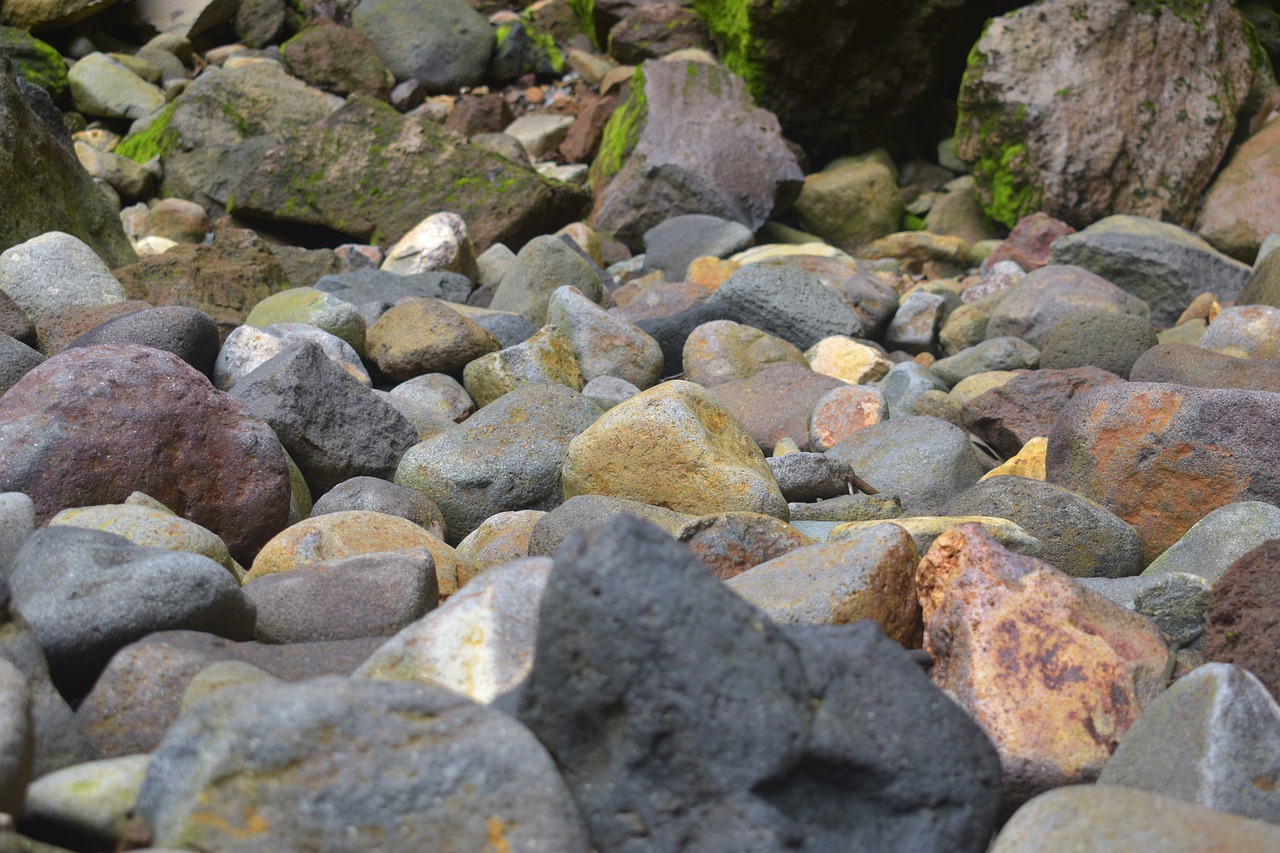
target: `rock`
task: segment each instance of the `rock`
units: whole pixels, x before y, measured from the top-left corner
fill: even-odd
[[[241,42],[251,48],[260,48],[279,43],[289,9],[281,0],[245,0],[237,7],[234,19],[234,29]]]
[[[497,338],[438,299],[413,299],[387,309],[369,330],[367,337],[368,354],[382,373],[393,379],[404,380],[428,373],[460,371],[470,361],[500,349]]]
[[[674,215],[644,232],[643,239],[646,271],[661,270],[670,281],[685,281],[687,268],[695,258],[710,256],[725,258],[754,245],[754,236],[751,230],[740,222],[704,214]]]
[[[245,320],[245,325],[264,329],[275,324],[292,323],[312,325],[344,341],[358,353],[364,353],[366,342],[366,323],[356,307],[325,292],[309,288],[290,288],[268,296],[252,308]]]
[[[468,849],[484,847],[494,837],[518,850],[544,843],[559,851],[587,851],[587,838],[571,797],[547,753],[525,729],[506,716],[473,704],[449,691],[417,684],[326,678],[300,684],[257,684],[197,706],[183,716],[156,752],[139,796],[137,812],[155,828],[155,844],[170,847],[239,845],[248,850],[272,850],[301,843],[339,851],[366,850],[372,843],[390,851],[417,850],[443,836]],[[327,815],[338,801],[352,830],[335,834]],[[247,717],[256,720],[251,733],[238,723]],[[316,738],[328,739],[330,749],[315,750]],[[245,809],[258,820],[247,823]],[[430,742],[434,748],[408,748]]]
[[[388,100],[395,79],[378,55],[372,42],[365,35],[350,27],[322,24],[306,28],[280,45],[280,52],[290,71],[308,84],[341,96],[359,94],[380,100]]]
[[[487,570],[438,609],[405,628],[377,649],[354,674],[370,678],[442,685],[480,703],[491,703],[500,695],[518,686],[531,669],[543,591],[551,569],[551,560],[544,558],[516,560]]]
[[[57,50],[20,27],[5,26],[0,32],[0,51],[7,55],[14,68],[14,72],[18,80],[44,89],[55,103],[64,103],[67,92],[67,67]],[[9,15],[14,7],[11,5],[0,14]]]
[[[646,4],[637,4],[635,10],[609,29],[607,45],[609,56],[624,64],[638,64],[648,59],[654,59],[687,48],[711,48],[705,25],[692,10],[673,4],[659,2]]]
[[[753,567],[782,556],[798,548],[814,544],[814,540],[788,524],[772,516],[756,513],[731,512],[705,516],[687,522],[675,532],[675,538],[683,543],[719,577],[726,580],[737,576]]]
[[[324,492],[348,478],[359,476],[392,477],[403,453],[417,442],[417,433],[402,415],[330,360],[317,345],[308,343],[275,356],[239,380],[228,393],[269,424],[316,492]]]
[[[417,224],[389,250],[380,271],[405,276],[431,271],[456,273],[472,280],[478,276],[474,246],[471,242],[465,221],[455,213],[442,212],[430,215]],[[464,298],[454,301],[464,301],[471,291],[469,287],[461,294]]]
[[[396,0],[376,0],[360,4],[352,14],[352,25],[356,32],[366,37],[398,80],[416,79],[431,93],[454,92],[464,86],[473,86],[482,82],[493,48],[494,37],[491,28],[481,15],[463,0],[431,0],[428,6]]]
[[[1083,309],[1102,310],[1148,318],[1151,313],[1145,303],[1095,274],[1082,268],[1055,264],[1041,268],[1029,274],[1003,296],[992,311],[986,325],[985,339],[1014,335],[1036,347],[1043,349],[1048,333],[1057,322],[1072,313]]]
[[[783,339],[802,349],[813,346],[830,335],[860,336],[865,332],[861,319],[834,291],[824,285],[818,277],[796,267],[753,264],[736,271],[716,292],[715,298],[728,304],[740,321]]]
[[[890,639],[909,649],[918,646],[920,637],[920,612],[914,584],[914,570],[919,558],[915,545],[903,529],[891,524],[877,524],[844,541],[798,548],[755,566],[727,580],[727,586],[780,624],[850,624],[864,618],[874,620]]]
[[[103,848],[112,844],[124,834],[126,821],[144,779],[150,760],[150,755],[131,755],[80,764],[54,772],[42,777],[29,786],[22,808],[23,829],[37,836],[79,840],[85,844]]]
[[[913,415],[915,403],[920,396],[930,391],[946,392],[946,385],[926,368],[912,361],[908,361],[895,364],[876,385],[885,398],[888,409],[886,417],[902,418]]]
[[[20,492],[0,493],[0,577],[7,574],[13,559],[27,538],[35,530],[35,509],[31,498]]]
[[[1003,546],[1019,553],[1034,554],[1039,548],[1039,541],[1018,525],[1006,519],[987,516],[965,515],[961,516],[923,516],[897,517],[888,520],[912,538],[918,553],[926,553],[937,538],[960,524],[976,524]],[[827,542],[834,543],[860,538],[865,531],[879,523],[879,520],[853,520],[838,524],[829,531]]]
[[[1264,850],[1280,843],[1280,833],[1273,824],[1234,816],[1155,793],[1111,785],[1070,786],[1043,794],[1019,809],[997,836],[990,853],[1060,853],[1079,848],[1124,850],[1151,845],[1169,853],[1196,853],[1207,849]]]
[[[569,343],[584,381],[610,376],[629,382],[639,389],[647,388],[657,383],[661,376],[664,361],[661,348],[656,340],[632,324],[613,317],[575,288],[561,287],[554,291],[547,305],[547,323],[555,328]]]
[[[1019,219],[1003,243],[988,258],[987,263],[993,267],[998,263],[1008,260],[1017,263],[1022,270],[1029,272],[1051,263],[1051,244],[1058,239],[1075,233],[1075,229],[1066,223],[1054,218],[1043,212],[1037,211]]]
[[[212,380],[220,346],[217,326],[212,317],[197,309],[174,305],[143,309],[101,323],[73,340],[67,348],[94,346],[104,344],[131,343],[172,353]]]
[[[1247,265],[1224,255],[1195,235],[1174,225],[1137,216],[1117,215],[1104,218],[1079,232],[1062,238],[1054,243],[1052,251],[1053,262],[1086,268],[1150,305],[1152,322],[1159,326],[1173,325],[1196,294],[1211,290],[1220,299],[1233,300],[1242,290],[1253,272]]]
[[[1275,229],[1273,209],[1267,200],[1272,194],[1272,188],[1280,188],[1276,178],[1274,146],[1280,137],[1280,125],[1268,122],[1234,151],[1205,191],[1202,205],[1195,223],[1196,232],[1221,252],[1247,263],[1255,259],[1263,239]]]
[[[754,327],[729,320],[714,320],[696,327],[685,340],[682,358],[685,378],[707,388],[712,388],[723,383],[748,378],[770,364],[787,363],[808,367],[804,353],[794,344]]]
[[[1280,798],[1265,782],[1280,768],[1280,708],[1262,683],[1243,668],[1213,663],[1200,667],[1177,681],[1154,701],[1131,728],[1099,776],[1099,783],[1156,792],[1220,811],[1275,823],[1280,822]]]
[[[444,539],[444,519],[438,507],[428,498],[419,491],[374,477],[361,476],[346,480],[332,488],[313,505],[311,516],[354,510],[369,511],[405,518],[426,529],[438,538]]]
[[[673,381],[649,389],[609,410],[570,442],[563,463],[563,488],[566,499],[581,494],[601,494],[627,498],[681,512],[702,513],[725,511],[761,512],[785,518],[786,504],[757,444],[710,394],[691,382]]]
[[[766,460],[784,496],[788,501],[809,502],[830,498],[850,493],[849,476],[852,472],[845,464],[820,452],[811,453],[796,452],[780,456],[775,456]]]
[[[536,523],[548,513],[538,510],[517,510],[497,513],[484,521],[457,545],[458,553],[469,559],[482,575],[488,568],[529,556],[529,542]]]
[[[481,408],[524,384],[559,384],[580,392],[585,383],[570,341],[554,326],[548,325],[527,340],[515,345],[477,358],[467,364],[463,371],[463,383],[468,393]]]
[[[1065,315],[1050,327],[1040,357],[1040,367],[1050,369],[1066,369],[1087,366],[1097,367],[1128,380],[1132,365],[1148,350],[1158,344],[1156,333],[1148,319],[1139,316],[1102,310],[1082,310]]]
[[[1212,352],[1195,346],[1183,344],[1159,344],[1142,355],[1134,365],[1130,377],[1134,382],[1152,382],[1176,384],[1207,388],[1233,388],[1259,391],[1280,392],[1280,362],[1269,360],[1243,359]]]
[[[77,718],[100,757],[105,758],[153,751],[177,717],[187,688],[198,673],[215,663],[231,661],[254,665],[277,678],[293,681],[331,674],[349,675],[380,644],[382,638],[276,645],[230,641],[214,635],[189,631],[167,631],[151,635],[118,651],[77,711]]]
[[[462,385],[452,377],[443,373],[429,373],[401,382],[389,392],[391,397],[409,400],[435,413],[439,420],[450,422],[461,422],[477,409],[475,403]]]
[[[521,116],[504,128],[503,133],[516,139],[533,161],[544,160],[555,152],[564,140],[574,120],[571,116],[540,114]]]
[[[802,365],[784,362],[767,366],[746,378],[720,384],[710,389],[710,396],[726,410],[751,436],[764,451],[770,450],[783,438],[793,438],[805,449],[810,449],[808,437],[811,414],[817,402],[834,389],[845,387],[839,380],[819,374]]]
[[[888,347],[912,354],[935,352],[937,334],[943,321],[946,300],[942,295],[917,290],[905,295],[885,333],[885,342]]]
[[[803,186],[793,206],[805,230],[848,252],[855,252],[873,241],[901,229],[904,206],[893,171],[883,163],[863,158],[839,158],[822,170],[805,176]]]
[[[524,315],[537,327],[547,323],[548,304],[553,294],[559,287],[567,285],[577,288],[590,302],[599,303],[603,298],[603,286],[591,262],[575,251],[562,238],[547,235],[533,239],[518,253],[512,266],[503,277],[488,307],[494,310],[507,311]]]
[[[1036,437],[1028,440],[1016,454],[983,475],[982,480],[1000,476],[1012,476],[1041,481],[1046,480],[1045,459],[1047,451],[1047,439],[1043,437]]]
[[[1150,618],[1160,629],[1165,636],[1181,646],[1178,659],[1180,666],[1188,654],[1196,656],[1191,666],[1198,666],[1202,661],[1202,634],[1207,616],[1211,591],[1210,583],[1200,576],[1181,572],[1174,572],[1149,577],[1143,576],[1120,578],[1085,578],[1080,580],[1082,585],[1133,611]]]
[[[32,535],[16,557],[7,581],[13,596],[13,608],[30,627],[42,648],[59,689],[72,695],[84,694],[115,651],[155,631],[176,629],[209,630],[237,640],[250,637],[255,613],[230,571],[205,556],[136,546],[123,537],[101,531],[62,527],[45,529]]]
[[[326,560],[259,577],[244,587],[245,596],[253,603],[257,614],[253,638],[265,643],[289,643],[391,636],[438,605],[439,591],[433,557],[426,549],[401,550]]]
[[[245,562],[286,523],[290,484],[283,451],[269,426],[240,403],[217,393],[203,376],[172,354],[125,343],[72,349],[49,360],[27,375],[0,400],[0,471],[0,490],[25,492],[34,499],[39,524],[65,506],[119,503],[135,490],[145,492],[183,516],[221,536],[236,559]],[[92,377],[94,392],[86,393],[86,377]]]
[[[981,850],[994,813],[995,761],[970,721],[928,688],[919,669],[873,625],[797,627],[786,632],[725,588],[704,565],[662,532],[636,519],[622,517],[574,535],[558,550],[544,596],[534,666],[517,702],[517,714],[548,747],[565,776],[598,849],[736,849],[816,851],[857,847],[890,836],[910,850],[945,843],[962,850]],[[969,793],[964,804],[926,814],[911,803],[936,802],[941,777]],[[860,793],[866,775],[892,779],[904,797],[887,806]],[[947,763],[943,776],[913,772],[926,750]],[[911,724],[920,717],[891,710],[922,701],[933,730]],[[620,600],[647,617],[637,621],[615,606]],[[861,723],[873,706],[878,718],[869,731]],[[810,702],[821,702],[822,713],[812,714]],[[815,776],[819,766],[836,773]]]
[[[1065,404],[1076,396],[1093,389],[1124,383],[1121,378],[1097,367],[1081,367],[1072,369],[1026,371],[1019,373],[999,386],[974,397],[963,404],[962,417],[965,426],[1006,458],[1014,456],[1029,439],[1048,435]]]
[[[1191,224],[1198,201],[1228,147],[1236,126],[1235,119],[1254,75],[1242,19],[1229,2],[1213,2],[1187,15],[1164,16],[1162,6],[1137,6],[1118,0],[1091,5],[1086,14],[1066,0],[1053,0],[1032,12],[1022,9],[992,20],[972,50],[958,99],[957,152],[972,167],[989,216],[1012,227],[1026,213],[1039,210],[1079,227],[1116,212]],[[1119,83],[1112,58],[1142,50],[1155,39],[1163,46],[1148,78]],[[1185,82],[1175,95],[1164,83],[1181,75]],[[1184,75],[1187,60],[1199,71]],[[1116,174],[1115,163],[1125,162],[1124,174]]]
[[[0,290],[0,331],[29,346],[35,345],[37,340],[34,324],[26,316],[12,298]]]
[[[985,241],[1001,242],[1003,235],[1001,227],[990,219],[983,211],[978,197],[976,181],[971,175],[965,175],[948,182],[934,197],[924,221],[924,230],[934,234],[959,237],[972,246]]]
[[[577,528],[592,525],[625,513],[655,525],[674,537],[689,523],[694,520],[694,516],[661,507],[622,498],[595,494],[571,496],[563,503],[538,518],[530,531],[526,550],[527,556],[551,556],[563,540]]]
[[[942,514],[992,516],[1011,520],[1038,540],[1039,544],[1032,554],[1071,577],[1125,577],[1137,574],[1143,565],[1141,543],[1135,528],[1104,508],[1068,490],[1048,483],[1016,476],[1000,476],[982,481],[952,498],[942,509]]]
[[[1204,349],[1235,357],[1259,359],[1274,359],[1280,356],[1280,348],[1274,340],[1280,329],[1280,308],[1263,305],[1247,305],[1225,308],[1214,318],[1200,339],[1198,345]]]
[[[224,339],[236,326],[243,323],[252,307],[273,293],[290,287],[285,272],[266,243],[253,232],[246,229],[216,228],[212,244],[181,244],[160,255],[147,257],[113,271],[130,298],[144,300],[154,305],[179,305],[203,311],[214,319]]]
[[[975,483],[983,472],[975,451],[964,432],[949,423],[930,417],[896,417],[860,430],[827,451],[828,455],[850,466],[857,475],[884,495],[898,496],[907,514],[932,514],[954,496]]]
[[[1217,508],[1200,519],[1177,541],[1152,562],[1142,573],[1144,577],[1157,577],[1176,572],[1184,572],[1202,577],[1215,584],[1233,562],[1270,539],[1280,538],[1280,508],[1260,501],[1242,501]]]
[[[623,243],[638,245],[646,231],[674,215],[700,213],[738,221],[754,232],[795,197],[803,176],[792,152],[785,146],[775,117],[754,105],[743,79],[718,66],[688,61],[664,62],[646,61],[630,82],[630,92],[606,126],[591,178],[595,201],[591,217],[592,226],[614,233]],[[724,127],[740,128],[733,134],[722,133]]]
[[[808,437],[811,448],[818,452],[825,452],[851,436],[859,430],[880,422],[888,417],[888,404],[884,394],[876,387],[859,385],[835,388],[822,395],[814,405],[810,414]]]
[[[72,235],[56,231],[47,233],[6,249],[0,256],[0,287],[34,324],[44,313],[59,308],[106,305],[125,301],[125,295],[120,283],[112,274],[106,263],[85,243]]]
[[[803,531],[822,531],[818,539],[843,522],[864,520],[871,521],[892,519],[901,516],[902,508],[899,500],[895,497],[874,496],[861,494],[850,494],[814,503],[790,503],[789,508],[792,514],[792,525]]]
[[[929,366],[930,372],[949,385],[954,385],[964,378],[981,373],[1000,370],[1035,370],[1040,364],[1042,356],[1033,346],[1016,337],[998,337],[987,339],[981,343],[946,358],[939,359]]]
[[[359,307],[368,327],[372,327],[381,316],[392,307],[414,299],[431,298],[447,301],[453,307],[466,300],[472,289],[470,281],[457,273],[434,271],[400,274],[374,269],[359,269],[333,275],[325,275],[315,283],[315,287]]]
[[[1280,308],[1280,253],[1273,258],[1269,256],[1275,252],[1268,252],[1265,256],[1260,252],[1255,262],[1254,271],[1235,301],[1236,305],[1269,305]]]
[[[12,337],[6,335],[0,338],[0,395],[15,385],[24,376],[46,360],[42,354]]]
[[[457,544],[487,518],[499,512],[523,509],[552,509],[565,499],[560,482],[561,468],[569,441],[593,423],[599,414],[594,404],[570,389],[556,384],[524,385],[485,407],[463,422],[409,449],[402,458],[394,482],[420,491],[437,504],[445,518],[448,542]]]
[[[31,779],[34,747],[30,694],[25,676],[8,661],[0,659],[0,811],[12,816],[21,814],[25,790]]]
[[[662,349],[664,358],[664,375],[673,376],[683,371],[683,347],[692,331],[702,324],[716,320],[736,320],[738,316],[735,310],[725,303],[708,301],[680,310],[673,314],[666,314],[650,319],[642,317],[635,319],[636,325],[656,340]]]
[[[1132,382],[1096,388],[1067,402],[1048,436],[1047,481],[1067,488],[1107,508],[1136,528],[1143,543],[1144,562],[1150,562],[1210,511],[1236,501],[1259,500],[1276,504],[1280,499],[1268,473],[1272,468],[1275,395],[1263,392],[1206,389]]]
[[[228,22],[235,16],[236,6],[223,0],[138,0],[128,5],[128,22],[134,25],[146,25],[157,31],[179,37],[189,38]]]
[[[44,313],[36,324],[37,347],[48,356],[57,354],[68,348],[70,344],[82,334],[107,321],[153,307],[148,303],[138,300],[130,300],[106,305],[54,307]]]
[[[1277,625],[1274,617],[1276,594],[1275,574],[1277,562],[1280,558],[1280,539],[1267,541],[1241,556],[1230,565],[1213,587],[1204,634],[1204,652],[1206,660],[1234,664],[1248,670],[1260,679],[1273,696],[1280,695],[1280,673],[1274,653]]]
[[[1018,803],[1053,787],[1093,781],[1129,728],[1157,694],[1168,651],[1155,624],[1089,591],[1041,561],[1006,551],[977,525],[961,525],[939,537],[919,565],[916,576],[924,620],[924,647],[935,659],[930,678],[966,708],[995,744],[1001,758],[1006,802]]]
[[[229,390],[235,383],[283,352],[311,345],[318,346],[329,360],[356,379],[361,385],[372,386],[372,381],[359,356],[348,343],[314,326],[303,323],[279,323],[260,330],[249,325],[238,326],[228,335],[215,360],[212,375],[215,385],[222,390]]]
[[[488,75],[490,79],[502,82],[517,81],[526,74],[533,74],[540,79],[554,78],[564,74],[566,69],[564,55],[549,33],[545,32],[531,19],[523,19],[499,25],[495,34],[496,44],[489,66]]]
[[[80,59],[68,72],[68,81],[75,109],[85,115],[103,118],[135,120],[152,114],[165,105],[165,95],[161,89],[144,80],[123,63],[105,54],[94,52]]]
[[[870,384],[881,378],[888,372],[892,365],[879,348],[865,344],[845,336],[830,336],[819,341],[803,353],[811,368],[817,372],[832,376],[852,385]]]
[[[120,536],[141,547],[187,552],[204,556],[221,565],[239,582],[245,572],[232,558],[226,545],[221,538],[200,525],[177,516],[162,504],[155,506],[148,505],[151,499],[134,494],[123,504],[71,508],[62,510],[47,522],[48,528],[65,527],[102,531]]]

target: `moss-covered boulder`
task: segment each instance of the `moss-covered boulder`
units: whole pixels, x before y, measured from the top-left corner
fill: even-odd
[[[672,217],[683,214],[707,214],[742,223],[755,232],[778,210],[787,208],[802,187],[803,176],[795,157],[783,139],[775,115],[756,107],[743,79],[712,63],[647,61],[631,80],[626,101],[616,110],[607,125],[590,175],[595,198],[591,221],[597,229],[614,232],[619,240],[639,248],[645,232]]]
[[[1102,0],[1085,4],[1068,0],[1048,0],[993,20],[971,51],[960,94],[956,140],[959,157],[972,164],[985,210],[992,218],[1012,227],[1023,215],[1039,210],[1080,227],[1113,213],[1130,213],[1190,226],[1200,196],[1226,152],[1262,52],[1251,50],[1242,18],[1228,0]]]
[[[68,81],[67,67],[57,50],[24,30],[14,27],[0,26],[0,51],[9,57],[19,78],[45,89],[56,102],[62,101],[67,93]]]
[[[111,266],[129,263],[137,258],[119,220],[72,152],[58,142],[24,100],[10,59],[0,50],[0,138],[6,142],[0,146],[0,251],[50,231],[60,231],[71,234],[87,244]]]
[[[802,144],[816,158],[823,159],[896,142],[917,142],[940,98],[953,98],[966,50],[980,34],[983,20],[1024,4],[1023,0],[770,0],[693,0],[692,6],[703,18],[726,66],[744,79],[759,103],[777,115],[788,137]]]

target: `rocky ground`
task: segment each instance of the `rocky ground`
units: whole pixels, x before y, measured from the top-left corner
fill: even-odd
[[[0,850],[391,851],[1243,851],[1280,849],[1280,237],[1280,126],[1271,53],[1280,53],[1280,14],[1270,3],[968,0],[948,3],[581,0],[305,0],[5,0],[0,6],[0,761]]]

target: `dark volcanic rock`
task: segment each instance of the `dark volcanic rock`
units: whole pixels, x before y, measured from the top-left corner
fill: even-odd
[[[212,378],[214,365],[220,348],[218,328],[213,318],[198,309],[175,305],[151,308],[133,312],[98,325],[76,338],[69,347],[81,347],[112,343],[133,343],[173,353],[206,376]]]
[[[113,344],[68,350],[31,371],[0,400],[0,490],[25,492],[34,499],[39,523],[66,507],[121,503],[134,491],[141,491],[222,537],[236,560],[247,564],[262,545],[286,525],[290,496],[289,475],[281,445],[269,426],[241,403],[216,391],[206,378],[173,354],[130,344]]]

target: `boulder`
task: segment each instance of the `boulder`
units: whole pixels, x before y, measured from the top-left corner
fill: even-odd
[[[462,86],[474,86],[482,82],[494,47],[494,35],[487,21],[465,0],[366,0],[356,6],[352,14],[352,28],[371,42],[378,55],[398,80],[416,79],[431,93],[456,93]]]
[[[1196,232],[1220,251],[1246,263],[1253,262],[1264,239],[1275,230],[1278,213],[1274,200],[1280,189],[1280,155],[1276,152],[1280,141],[1280,123],[1268,122],[1255,134],[1246,139],[1231,156],[1208,187],[1195,223]]]

